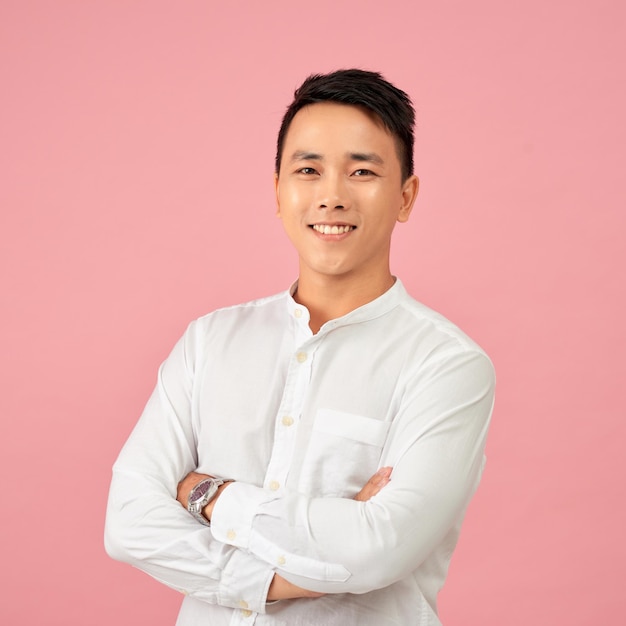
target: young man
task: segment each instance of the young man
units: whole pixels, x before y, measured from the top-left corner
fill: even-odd
[[[192,323],[160,370],[157,387],[115,465],[107,515],[106,546],[110,556],[129,562],[185,594],[178,625],[279,624],[402,626],[439,624],[436,602],[467,505],[480,479],[486,435],[493,402],[494,378],[491,363],[480,348],[443,317],[412,299],[389,270],[389,252],[394,224],[408,220],[419,188],[413,169],[413,110],[408,96],[374,73],[349,69],[306,79],[284,117],[278,140],[275,182],[278,214],[299,256],[299,279],[288,292],[214,312]]]

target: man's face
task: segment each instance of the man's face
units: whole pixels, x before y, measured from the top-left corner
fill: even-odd
[[[403,182],[400,163],[394,138],[377,119],[358,107],[328,102],[305,106],[294,117],[285,139],[280,170],[276,178],[278,213],[289,237],[299,254],[301,279],[312,274],[368,280],[389,272],[390,241],[395,222],[408,220],[418,188],[417,178],[413,176]]]

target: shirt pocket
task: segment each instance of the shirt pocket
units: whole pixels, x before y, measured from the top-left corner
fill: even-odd
[[[363,416],[330,409],[319,409],[315,418],[310,438],[303,461],[300,477],[299,490],[310,495],[332,497],[354,497],[378,468],[381,453],[390,424],[386,422]]]

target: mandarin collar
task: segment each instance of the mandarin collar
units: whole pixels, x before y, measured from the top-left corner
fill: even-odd
[[[368,321],[384,315],[396,307],[401,300],[406,296],[406,291],[400,279],[394,276],[395,282],[387,291],[375,299],[338,318],[328,321],[322,326],[317,334],[319,335],[341,326]],[[310,317],[309,311],[304,305],[297,303],[293,297],[297,289],[298,281],[296,280],[287,291],[285,300],[289,317],[296,317],[303,323],[308,324]]]

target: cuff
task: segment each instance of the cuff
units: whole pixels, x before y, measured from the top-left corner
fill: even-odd
[[[218,604],[259,613],[265,613],[265,609],[268,590],[275,573],[267,564],[242,551],[236,550],[229,559],[222,573],[218,594]]]
[[[240,482],[235,482],[227,488],[223,490],[214,506],[211,517],[211,529],[214,537],[223,543],[245,549],[249,549],[253,521],[261,505],[272,500],[276,497],[259,487]]]

